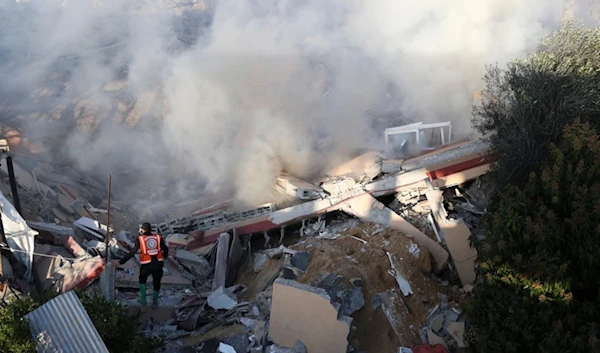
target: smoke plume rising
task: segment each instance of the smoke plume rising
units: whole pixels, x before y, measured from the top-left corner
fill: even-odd
[[[433,122],[450,120],[457,135],[468,135],[473,92],[482,88],[485,64],[503,63],[534,50],[541,37],[557,27],[567,6],[585,19],[591,13],[575,1],[459,0],[449,1],[285,0],[173,1],[166,0],[2,1],[0,7],[0,77],[3,83],[1,92],[13,104],[11,123],[20,125],[28,137],[40,140],[54,157],[69,158],[82,170],[97,173],[137,173],[137,181],[157,190],[159,181],[172,180],[164,197],[189,197],[201,190],[215,191],[232,189],[241,208],[272,200],[274,179],[282,169],[305,179],[318,175],[318,171],[352,157],[360,149],[383,149],[381,135],[383,128],[415,121]]]

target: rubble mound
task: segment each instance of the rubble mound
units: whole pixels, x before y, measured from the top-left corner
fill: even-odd
[[[360,287],[364,301],[364,306],[352,314],[353,324],[356,328],[352,342],[360,351],[379,352],[395,352],[399,346],[409,346],[422,343],[419,333],[419,329],[433,308],[451,294],[449,288],[443,286],[431,276],[431,258],[426,249],[418,247],[412,240],[396,230],[382,227],[371,223],[353,223],[350,227],[335,234],[325,234],[321,236],[303,238],[296,244],[289,247],[299,254],[305,252],[310,254],[307,267],[304,272],[295,268],[295,280],[300,283],[323,288],[323,284],[329,278],[338,277],[336,285],[344,289]],[[409,312],[403,319],[402,340],[397,337],[382,308],[382,298],[390,289],[398,292],[408,310],[397,310]],[[240,282],[252,287],[254,282],[262,282],[259,277],[272,275],[272,271],[266,269],[285,265],[281,259],[269,259],[264,269],[256,275],[253,266],[246,266],[240,276]],[[395,277],[389,272],[391,268],[390,261],[386,253],[392,254],[396,260],[397,269],[410,285],[413,293],[405,297],[401,294]],[[333,294],[332,301],[336,299]]]

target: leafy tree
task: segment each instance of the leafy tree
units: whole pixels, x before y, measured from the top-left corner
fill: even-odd
[[[36,352],[35,345],[31,338],[31,334],[29,329],[29,325],[23,317],[40,306],[39,302],[28,296],[14,301],[0,310],[0,352],[28,353],[32,352]]]
[[[509,183],[524,184],[529,173],[536,170],[540,162],[547,158],[549,144],[559,142],[564,126],[578,118],[588,121],[596,128],[600,128],[600,28],[584,28],[581,24],[569,22],[561,29],[542,41],[541,50],[523,59],[517,60],[511,63],[503,70],[496,66],[489,67],[485,76],[486,88],[483,93],[482,104],[474,109],[473,124],[478,131],[488,135],[492,146],[499,157],[498,162],[494,165],[496,182],[501,187]]]
[[[91,295],[77,293],[83,305],[104,342],[111,353],[145,353],[152,352],[157,348],[162,347],[163,343],[159,338],[145,336],[136,326],[140,315],[128,315],[125,309],[120,304],[106,301],[103,296],[97,294]],[[50,293],[36,298],[29,296],[15,300],[0,309],[0,352],[23,353],[32,353],[36,352],[35,344],[31,337],[29,325],[23,317],[30,312],[34,310],[53,297]]]
[[[600,139],[590,124],[576,120],[565,127],[561,144],[550,146],[549,158],[540,169],[541,173],[531,173],[524,186],[507,186],[496,201],[491,214],[485,217],[484,222],[489,232],[485,240],[477,245],[484,280],[477,288],[467,311],[470,320],[468,337],[475,353],[559,352],[564,353],[578,352],[585,353],[600,351],[600,222]]]

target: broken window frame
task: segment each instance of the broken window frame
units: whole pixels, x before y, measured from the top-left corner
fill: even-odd
[[[433,149],[437,147],[422,146],[421,141],[420,135],[422,130],[433,129],[440,128],[441,147],[451,142],[451,121],[437,123],[425,124],[421,122],[395,127],[385,129],[384,133],[385,135],[385,143],[386,149],[390,149],[389,141],[389,137],[393,135],[406,134],[410,134],[414,133],[416,136],[416,142],[419,147],[425,149]],[[444,129],[445,127],[449,127],[448,128],[447,138]],[[408,137],[405,142],[408,141]]]

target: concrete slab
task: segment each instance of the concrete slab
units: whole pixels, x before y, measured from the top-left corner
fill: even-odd
[[[219,235],[219,240],[217,250],[216,259],[215,270],[212,289],[215,289],[221,286],[225,286],[226,284],[227,269],[228,265],[229,251],[229,246],[231,234],[225,232]]]
[[[470,230],[463,220],[446,220],[448,221],[438,223],[451,255],[462,284],[464,285],[473,284],[476,278],[475,267],[475,262],[477,255],[477,251],[473,248],[471,248],[469,238],[471,234]]]
[[[334,168],[333,168],[325,173],[326,175],[331,177],[342,176],[349,176],[357,182],[361,182],[370,181],[382,172],[382,164],[381,162],[384,156],[380,152],[372,151],[361,155]]]
[[[239,236],[233,234],[233,238],[231,242],[227,264],[226,279],[225,285],[228,287],[234,284],[238,274],[241,261],[244,254],[244,251],[242,247],[241,241]]]
[[[342,210],[361,219],[383,225],[400,231],[415,241],[420,246],[427,248],[434,258],[436,271],[442,270],[447,261],[449,256],[444,248],[414,226],[369,194],[363,194],[346,202]]]
[[[229,310],[233,308],[238,304],[237,297],[230,291],[222,286],[208,295],[207,302],[209,306],[216,310],[223,309]]]
[[[338,310],[331,305],[329,294],[323,289],[312,287],[287,280],[277,279],[273,286],[273,291],[269,331],[270,338],[279,345],[290,348],[294,347],[297,341],[302,341],[310,353],[346,353],[348,344],[347,340],[353,318],[342,316],[338,319]]]

